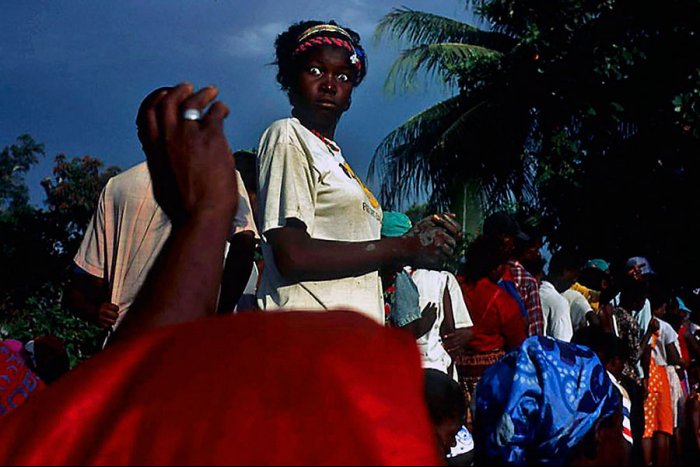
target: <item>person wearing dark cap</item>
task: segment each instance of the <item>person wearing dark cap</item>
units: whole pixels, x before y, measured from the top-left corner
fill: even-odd
[[[508,259],[508,267],[504,276],[504,281],[512,280],[516,287],[527,313],[528,329],[528,336],[544,336],[544,319],[537,280],[527,271],[518,258],[518,253],[522,246],[531,240],[530,236],[523,232],[516,219],[506,212],[502,211],[491,215],[484,221],[484,236],[498,238],[501,242],[503,253]]]
[[[649,280],[655,273],[651,267],[649,261],[643,257],[637,256],[629,258],[625,264],[625,275],[635,281],[640,282],[648,286]],[[635,312],[633,316],[639,325],[640,332],[643,333],[647,329],[652,318],[652,311],[650,302],[647,298],[641,308]],[[614,306],[620,305],[620,296],[618,293],[613,302]]]

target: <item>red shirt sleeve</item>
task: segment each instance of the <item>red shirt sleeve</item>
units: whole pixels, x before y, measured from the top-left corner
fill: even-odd
[[[521,344],[527,337],[526,329],[527,325],[523,317],[519,306],[516,301],[505,293],[499,293],[496,303],[501,321],[501,329],[504,336],[507,349],[509,350],[514,348]]]

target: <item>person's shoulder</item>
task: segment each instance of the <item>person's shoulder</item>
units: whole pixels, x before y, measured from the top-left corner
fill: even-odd
[[[152,185],[147,163],[144,161],[116,175],[109,180],[106,186],[113,193],[125,193],[134,192],[138,190],[142,190],[146,188],[150,189]]]
[[[662,319],[658,319],[659,324],[660,328],[660,332],[666,336],[668,338],[672,339],[677,338],[677,334],[678,335],[671,325]]]
[[[580,292],[570,288],[563,292],[562,295],[570,301],[579,301],[584,300],[582,301],[588,302],[587,301],[584,295]]]
[[[303,127],[296,118],[284,118],[273,122],[265,131],[261,139],[261,146],[265,144],[270,145],[285,144],[294,144],[299,142],[299,140],[303,138]]]

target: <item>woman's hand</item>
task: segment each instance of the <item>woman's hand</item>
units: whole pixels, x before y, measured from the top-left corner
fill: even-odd
[[[427,217],[416,224],[404,237],[412,240],[409,249],[409,264],[415,268],[430,269],[441,269],[446,261],[454,254],[458,239],[461,235],[461,227],[454,219],[454,214],[442,214]]]
[[[462,350],[471,339],[473,335],[473,329],[470,327],[456,329],[454,332],[442,337],[442,344],[446,351],[452,356]]]

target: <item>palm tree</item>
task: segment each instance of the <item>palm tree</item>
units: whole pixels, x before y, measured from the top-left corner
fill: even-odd
[[[520,95],[511,87],[509,80],[493,79],[519,44],[517,38],[502,32],[488,31],[445,17],[403,8],[393,10],[380,21],[376,31],[377,40],[389,35],[408,44],[390,70],[386,83],[387,91],[401,91],[414,87],[419,72],[438,80],[455,91],[453,96],[417,114],[389,134],[378,147],[370,166],[370,177],[380,181],[382,199],[388,207],[396,207],[410,195],[415,196],[422,192],[430,193],[430,203],[437,208],[450,208],[465,216],[466,212],[479,208],[490,210],[534,195],[532,165],[525,149],[532,130],[532,107],[527,96]]]

